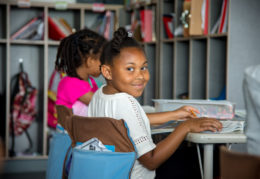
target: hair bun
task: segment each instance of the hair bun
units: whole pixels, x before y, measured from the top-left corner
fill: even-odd
[[[116,31],[114,33],[114,37],[112,41],[112,47],[114,50],[119,51],[120,49],[121,44],[128,38],[128,32],[124,29],[126,28],[121,27]]]

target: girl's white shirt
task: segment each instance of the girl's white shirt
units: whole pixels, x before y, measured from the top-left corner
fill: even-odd
[[[88,114],[89,117],[109,117],[120,120],[120,119],[124,119],[127,124],[129,129],[130,135],[135,145],[138,158],[144,154],[152,150],[157,146],[152,142],[151,134],[150,123],[148,118],[143,109],[137,100],[132,96],[126,93],[118,93],[110,95],[103,94],[103,89],[104,85],[97,91],[96,91],[89,105]],[[155,176],[155,171],[151,171],[146,168],[136,160],[132,171],[131,178],[134,179],[153,179]]]

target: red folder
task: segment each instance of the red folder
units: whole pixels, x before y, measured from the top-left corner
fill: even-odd
[[[173,33],[173,23],[172,25],[173,21],[172,22],[173,18],[172,16],[168,16],[164,15],[163,18],[164,25],[165,31],[167,35],[167,37],[171,39],[172,38],[174,37]],[[171,25],[172,27],[170,27]]]
[[[223,2],[221,14],[221,19],[219,29],[219,33],[222,33],[223,31],[223,29],[225,21],[227,15],[226,11],[227,13],[227,5],[228,1],[227,0],[223,0]]]
[[[204,30],[203,34],[206,35],[208,34],[208,20],[209,12],[208,14],[209,10],[209,0],[206,0],[205,9],[205,17]]]
[[[49,33],[48,31],[49,38],[53,39],[54,40],[60,40],[64,38],[65,36],[66,38],[66,34],[62,32],[62,31],[59,27],[54,21],[51,17],[48,17],[48,29]]]
[[[141,10],[140,13],[141,25],[142,37],[144,42],[151,42],[152,40],[152,34],[153,28],[152,24],[153,14],[152,10]]]

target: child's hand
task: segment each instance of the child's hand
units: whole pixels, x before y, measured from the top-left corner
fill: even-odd
[[[213,118],[199,118],[195,119],[189,119],[182,123],[187,127],[189,128],[189,132],[200,132],[209,130],[213,132],[220,131],[221,131],[222,127],[222,123],[218,120]]]
[[[197,116],[197,114],[201,113],[195,108],[191,106],[183,106],[178,109],[176,110],[175,111],[178,117],[178,119],[194,118],[198,117]]]

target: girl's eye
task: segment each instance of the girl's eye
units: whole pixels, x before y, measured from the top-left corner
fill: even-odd
[[[127,70],[130,71],[134,71],[134,68],[132,67],[128,67]]]
[[[149,69],[147,68],[149,67],[145,66],[140,69],[143,71]]]

